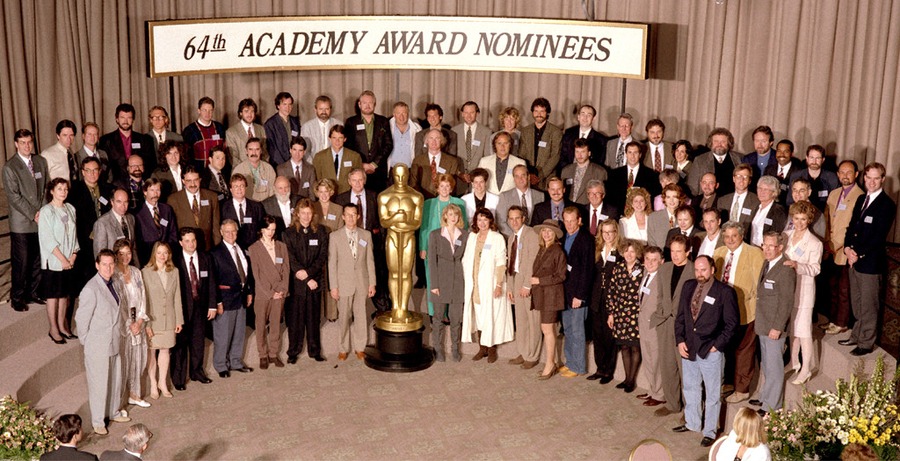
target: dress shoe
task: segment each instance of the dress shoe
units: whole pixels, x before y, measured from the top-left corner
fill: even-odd
[[[208,384],[212,382],[212,380],[205,376],[203,376],[199,378],[190,378],[194,381],[200,382],[200,383],[204,384]]]
[[[822,323],[817,325],[817,326],[819,329],[827,331],[830,328],[837,325],[831,322],[826,322],[828,323]]]
[[[29,302],[29,304],[46,305],[46,301],[44,298],[36,297],[34,298],[32,298]]]
[[[177,384],[179,385],[174,385],[174,389],[178,391],[184,391],[186,390],[186,386],[182,384]]]
[[[749,393],[734,392],[724,400],[728,403],[738,403],[748,399],[749,397]]]
[[[562,372],[569,370],[569,368],[565,365],[564,365],[557,367],[560,369],[557,371]]]
[[[701,440],[700,445],[703,447],[710,447],[715,441],[715,439],[709,437],[705,437]]]
[[[274,359],[270,359],[269,362],[273,364],[274,364],[275,367],[281,368],[285,366],[285,364],[281,361],[279,357],[275,357]]]
[[[475,354],[472,359],[474,361],[478,361],[486,357],[488,353],[488,348],[485,346],[480,346],[478,353]]]
[[[616,385],[615,388],[620,389],[624,389],[627,385],[628,384],[624,381]]]
[[[585,379],[589,380],[597,380],[603,377],[603,376],[599,371],[590,375]]]
[[[264,370],[268,369],[269,361],[268,363],[268,358],[264,357],[262,358],[260,358],[259,367],[259,368]]]
[[[798,373],[798,377],[792,381],[792,384],[796,385],[800,385],[804,384],[810,380],[812,376],[812,373],[810,373],[805,376],[806,377],[800,376]],[[851,353],[852,355],[852,350]]]
[[[492,346],[488,348],[488,353],[487,362],[490,363],[495,363],[498,359],[497,348],[496,346]]]
[[[296,364],[298,359],[298,357],[289,355],[287,361],[288,364]]]
[[[248,373],[253,371],[253,368],[245,366],[244,367],[233,369],[231,370],[234,371],[235,371],[243,373]]]
[[[853,340],[849,338],[846,339],[840,340],[839,339],[838,344],[844,346],[855,346],[857,345],[856,341]]]
[[[22,302],[18,302],[12,301],[11,306],[15,311],[20,312],[24,312],[29,310],[29,306],[26,304]]]
[[[762,402],[760,400],[756,399],[750,399],[748,403],[753,406],[762,406]]]
[[[668,416],[676,413],[678,413],[671,410],[666,407],[665,407],[655,410],[654,415],[660,417]]]
[[[636,388],[636,385],[634,384],[629,384],[624,387],[623,390],[625,393],[629,393],[633,392]]]
[[[646,400],[650,398],[650,395],[647,393],[644,393],[636,395],[636,398]]]
[[[611,376],[602,376],[598,381],[599,383],[604,385],[609,383],[612,381],[613,377]]]
[[[856,356],[861,356],[866,355],[872,352],[874,350],[872,349],[867,349],[859,347],[855,347],[850,353],[851,355]]]
[[[835,325],[831,325],[825,332],[826,334],[833,335],[840,334],[845,332],[849,329],[846,327],[842,327]]]
[[[102,436],[108,435],[108,430],[104,427],[94,427],[93,430],[94,434]]]
[[[152,405],[150,403],[145,401],[146,400],[138,399],[133,399],[129,397],[128,400],[128,404],[133,405],[135,405],[144,408],[148,408]]]
[[[229,378],[230,376],[230,372],[226,370],[226,371],[219,372],[220,379],[221,378]]]
[[[648,398],[650,399],[645,400],[643,404],[645,406],[651,407],[660,405],[666,403],[666,401],[660,401],[652,398]]]
[[[314,357],[313,357],[315,361],[319,362],[323,362],[327,360],[326,359],[324,356],[318,355]],[[296,363],[296,358],[295,361],[294,363]]]
[[[365,352],[361,351],[356,351],[355,353],[358,359],[360,360],[364,360],[366,357]]]
[[[68,333],[60,332],[60,336],[68,340],[73,340],[78,339],[78,336],[71,333]]]
[[[339,352],[338,359],[340,361],[346,361],[349,355],[348,353],[342,352],[340,354]]]
[[[558,372],[558,368],[557,367],[553,367],[549,373],[545,374],[539,374],[538,379],[539,380],[547,380],[552,377],[552,376]]]
[[[161,387],[159,389],[161,395],[166,398],[171,398],[174,396],[173,395],[168,389]]]
[[[508,364],[513,365],[520,365],[524,363],[524,358],[520,355],[515,358],[508,361]]]
[[[123,423],[130,422],[131,418],[128,415],[127,411],[123,410],[120,410],[113,415],[109,420],[118,423]]]
[[[565,369],[567,370],[561,371],[559,372],[560,376],[567,378],[573,378],[579,376],[579,374],[575,372],[570,369]]]
[[[60,345],[66,344],[67,342],[65,338],[62,338],[58,340],[53,338],[52,333],[51,335],[48,331],[48,336],[55,344]]]
[[[534,367],[538,364],[538,361],[524,361],[521,365],[522,370],[523,369],[530,369]]]
[[[680,433],[687,432],[690,430],[685,426],[687,425],[680,425],[680,426],[673,428],[672,429],[673,432]]]

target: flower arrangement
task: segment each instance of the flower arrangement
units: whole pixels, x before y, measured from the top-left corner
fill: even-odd
[[[846,445],[851,444],[869,445],[882,459],[897,459],[900,454],[900,421],[895,390],[897,379],[885,380],[883,356],[879,356],[871,376],[867,378],[860,364],[848,381],[837,379],[835,391],[806,392],[795,410],[778,410],[767,415],[766,420],[770,451],[775,459],[837,459]]]
[[[43,415],[34,410],[26,403],[18,402],[8,395],[0,399],[0,459],[36,459],[45,452],[56,448],[58,443],[53,434],[51,421]]]

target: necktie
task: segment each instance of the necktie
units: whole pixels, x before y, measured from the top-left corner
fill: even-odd
[[[584,139],[588,138],[587,137],[587,134],[589,133],[586,132],[582,132],[581,134],[581,138]]]
[[[116,301],[117,305],[119,302],[119,297],[113,285],[113,280],[111,279],[105,282],[109,290]]]
[[[649,273],[645,275],[642,285],[641,283],[642,288],[640,291],[639,303],[642,303],[643,298],[645,293],[644,292],[644,288],[646,288],[649,284],[650,279],[650,275]]]
[[[339,157],[340,156],[336,155],[334,157],[334,168],[336,177],[339,177],[340,175],[339,170],[340,172],[339,163]]]
[[[625,155],[624,148],[624,143],[620,140],[617,151],[616,158],[616,167],[619,167],[624,165],[625,163],[624,159]]]
[[[472,155],[472,130],[470,127],[466,127],[466,138],[465,142],[466,148],[466,157],[467,155],[466,164],[467,169],[471,165]]]
[[[121,223],[122,231],[125,238],[129,238],[130,240],[129,228],[126,220],[123,216]]]
[[[556,206],[551,203],[552,213],[552,217],[554,220],[558,220],[558,217],[557,206]]]
[[[363,207],[363,203],[362,201],[361,194],[357,194],[356,196],[357,202],[358,207],[359,205],[360,211],[360,212],[358,220],[358,225],[364,228],[365,228],[364,224],[365,220],[365,211]]]
[[[76,164],[77,163],[74,155],[69,151],[67,151],[67,155],[70,173],[70,184],[78,179],[78,170]]]
[[[236,265],[239,277],[243,286],[246,280],[246,276],[237,245],[233,245],[232,247],[236,261]]]
[[[732,266],[733,256],[733,252],[729,251],[725,266],[723,272],[721,281],[724,283],[729,283],[729,279]]]
[[[695,322],[700,312],[701,302],[701,297],[703,292],[702,285],[698,284],[695,289],[691,304],[691,311],[692,318]]]
[[[861,215],[865,212],[869,205],[870,201],[870,196],[871,195],[867,194],[862,207],[861,210],[860,215]]]
[[[254,135],[253,129],[251,124],[248,128],[248,138],[256,137]]]
[[[735,222],[739,222],[740,212],[740,205],[739,196],[736,194],[732,205],[731,212],[730,220]]]
[[[301,172],[300,167],[298,164],[295,168],[295,179],[297,183],[298,187],[302,187],[301,178]]]
[[[597,210],[593,209],[590,225],[590,233],[595,236],[596,236],[597,230]]]
[[[31,158],[29,158],[27,165],[29,170],[32,175],[33,177],[34,175],[34,173],[33,162]]]
[[[654,167],[655,171],[660,172],[662,171],[662,154],[661,150],[659,146],[657,146],[656,153],[654,161]]]
[[[671,229],[674,227],[675,221],[673,216],[670,216],[669,219],[669,229]]]
[[[765,263],[761,272],[759,282],[762,283],[769,269],[770,263],[771,262],[767,260]]]
[[[431,170],[431,188],[436,190],[437,184],[436,185],[437,180],[436,176],[437,176],[435,156],[431,156],[430,168]]]
[[[512,243],[512,247],[510,251],[509,263],[508,264],[507,274],[511,276],[516,273],[515,269],[517,256],[518,238],[518,234],[515,234]]]
[[[194,257],[191,255],[189,265],[189,272],[191,287],[191,292],[192,296],[195,300],[199,298],[199,282],[198,275],[196,269],[194,265]]]
[[[155,224],[157,228],[161,228],[161,224],[157,206],[153,206],[153,219]]]
[[[783,168],[779,166],[777,175],[778,179],[784,179],[784,175]]]
[[[528,209],[527,206],[526,194],[524,193],[522,193],[521,198],[521,204],[522,208],[527,210]]]
[[[628,188],[632,188],[634,183],[634,171],[630,169],[628,175]]]
[[[357,248],[355,236],[355,232],[348,234],[348,241],[353,259],[356,260],[357,258]]]
[[[217,173],[217,179],[219,186],[219,190],[224,193],[227,193],[228,189],[226,185],[223,177],[220,171],[218,172]]]
[[[238,213],[239,221],[239,226],[243,226],[244,222],[244,217],[245,217],[243,209],[243,203],[239,204],[239,215]]]
[[[199,227],[200,221],[200,212],[199,207],[198,200],[196,195],[193,196],[192,212],[194,217],[195,224],[198,228]]]
[[[164,142],[163,137],[164,136],[160,133],[158,133],[158,139],[160,143],[163,143]]]

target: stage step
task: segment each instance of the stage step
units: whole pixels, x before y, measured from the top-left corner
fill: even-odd
[[[0,362],[28,345],[33,341],[45,340],[48,344],[53,345],[47,335],[49,328],[45,305],[31,304],[27,312],[17,312],[12,309],[9,302],[0,303]],[[0,389],[3,389],[2,378],[0,379]]]

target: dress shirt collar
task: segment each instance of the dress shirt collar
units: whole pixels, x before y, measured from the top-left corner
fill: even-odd
[[[246,213],[246,196],[244,199],[239,201],[236,198],[232,198],[232,201],[236,210],[237,210],[239,206],[243,206]]]
[[[776,258],[774,260],[768,261],[768,269],[771,270],[782,258],[782,254],[778,254]]]
[[[884,188],[881,188],[877,190],[868,194],[869,200],[869,206],[871,206],[875,199],[882,193],[883,189]]]
[[[241,118],[240,122],[242,126],[245,133],[248,132],[249,128],[253,125],[247,123],[243,120]],[[255,131],[254,134],[256,134]]]
[[[304,161],[302,159],[300,163],[295,163],[292,158],[290,161],[291,165],[291,172],[292,174],[296,172],[297,167],[301,168],[301,173],[303,169],[303,165]]]

